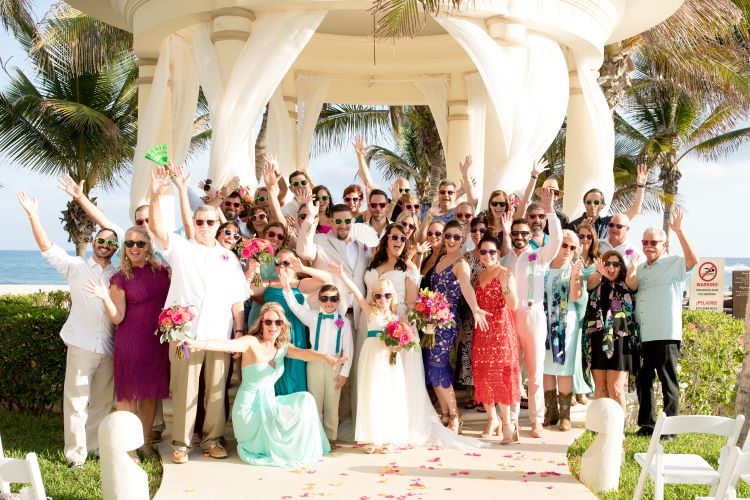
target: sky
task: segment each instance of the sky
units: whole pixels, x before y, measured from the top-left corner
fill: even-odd
[[[709,257],[750,257],[750,225],[745,217],[749,214],[748,203],[750,196],[750,145],[745,145],[733,154],[718,161],[705,162],[694,157],[687,158],[679,164],[683,174],[679,187],[687,209],[683,228],[699,255]],[[18,203],[16,193],[22,190],[39,199],[41,220],[53,240],[66,248],[73,249],[58,218],[70,196],[57,188],[56,179],[33,173],[13,163],[6,158],[0,157],[0,208],[4,238],[0,242],[0,250],[28,250],[36,248],[25,214]],[[356,161],[352,150],[310,160],[311,176],[330,188],[336,202],[340,202],[344,187],[356,181]],[[106,193],[95,189],[91,195],[98,197],[98,204],[110,218],[123,227],[128,227],[129,187],[125,178],[121,187]],[[8,67],[19,66],[27,72],[31,71],[25,56],[13,37],[0,31],[0,58]],[[640,215],[632,224],[630,239],[636,242],[646,227],[661,227],[662,215],[653,213]],[[205,178],[208,167],[208,154],[201,154],[185,166],[193,173],[193,182]],[[38,0],[32,3],[37,14],[43,14],[52,2]],[[4,87],[8,80],[6,73],[0,73],[0,87]],[[385,186],[378,173],[374,171],[375,179]],[[573,219],[580,214],[569,214]]]

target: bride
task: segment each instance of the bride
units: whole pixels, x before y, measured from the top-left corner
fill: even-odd
[[[462,449],[478,447],[482,445],[480,441],[474,439],[456,435],[444,427],[432,405],[426,390],[422,355],[419,349],[401,352],[406,382],[410,445],[422,445],[429,444]],[[397,313],[402,320],[407,321],[408,313],[415,305],[420,279],[419,271],[411,261],[407,261],[407,252],[408,240],[405,228],[401,224],[393,223],[386,227],[364,277],[368,295],[368,300],[374,284],[381,279],[388,279],[393,283],[398,299]]]

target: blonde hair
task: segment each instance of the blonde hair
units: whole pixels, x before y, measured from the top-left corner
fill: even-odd
[[[403,221],[409,218],[414,222],[415,228],[411,233],[411,234],[408,238],[408,243],[407,254],[406,260],[410,260],[413,258],[416,251],[417,241],[417,234],[419,227],[419,221],[417,217],[410,212],[406,211],[402,211],[394,222],[401,225],[406,229],[406,226],[404,226]]]
[[[278,302],[266,302],[261,308],[257,319],[249,331],[249,334],[255,336],[261,341],[263,340],[263,322],[265,314],[269,312],[275,312],[283,322],[281,328],[281,332],[274,343],[274,347],[278,349],[290,341],[291,336],[290,333],[291,326],[285,315],[283,308]]]
[[[128,280],[133,278],[132,263],[127,253],[124,243],[129,233],[136,233],[145,239],[148,243],[146,250],[146,264],[150,266],[153,272],[157,271],[162,267],[161,263],[154,254],[153,247],[148,233],[143,226],[134,226],[125,231],[125,237],[121,251],[121,258],[119,270],[125,277]]]
[[[391,312],[396,314],[398,303],[398,297],[393,284],[388,278],[379,278],[372,286],[370,297],[370,306],[376,311],[380,311],[380,310],[374,298],[374,294],[378,292],[387,293],[392,293],[391,306]]]

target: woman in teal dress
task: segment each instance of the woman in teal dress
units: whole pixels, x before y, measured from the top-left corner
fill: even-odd
[[[309,349],[300,349],[290,344],[290,325],[280,303],[270,302],[262,306],[259,318],[246,336],[230,340],[185,340],[189,348],[225,352],[242,352],[242,382],[235,399],[232,411],[232,419],[239,457],[248,464],[285,467],[314,462],[330,451],[330,446],[319,418],[315,401],[310,393],[304,392],[281,396],[274,396],[274,383],[281,378],[285,370],[284,360],[291,358],[304,361],[325,361],[333,368],[346,362],[347,358],[324,355]]]
[[[581,326],[581,334],[575,347],[576,356],[573,383],[574,399],[571,404],[588,404],[587,394],[594,392],[592,380],[588,382],[584,376],[582,340],[584,335],[583,324],[589,294],[585,285],[582,291],[582,299],[576,302],[576,310]],[[583,223],[576,230],[580,245],[580,257],[584,284],[587,283],[588,277],[595,272],[595,259],[599,257],[597,230],[591,224]]]
[[[304,294],[314,293],[326,283],[330,283],[332,279],[328,272],[303,266],[292,250],[282,249],[276,253],[275,279],[264,280],[260,287],[253,287],[252,296],[262,296],[264,303],[277,303],[281,305],[290,324],[290,343],[300,349],[306,349],[310,347],[308,329],[290,310],[283,296],[282,286],[278,279],[279,273],[286,273],[292,287],[292,291],[299,304],[304,304]],[[283,361],[285,366],[284,372],[275,385],[276,395],[284,395],[307,390],[306,364],[303,360],[287,358]],[[310,278],[298,279],[298,273],[310,276]]]

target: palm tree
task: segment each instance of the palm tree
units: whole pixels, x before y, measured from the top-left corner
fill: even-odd
[[[131,35],[95,20],[67,6],[62,6],[52,10],[40,26],[26,22],[31,17],[19,16],[23,22],[15,22],[12,17],[3,18],[28,54],[35,68],[35,74],[29,76],[17,68],[9,73],[9,83],[0,93],[0,150],[12,161],[35,172],[55,176],[67,173],[77,181],[83,180],[86,195],[96,186],[108,189],[116,186],[130,169],[136,141],[137,113],[137,67],[135,55],[130,48]],[[78,255],[84,255],[95,226],[73,199],[68,204],[62,218],[70,240],[75,244]]]

